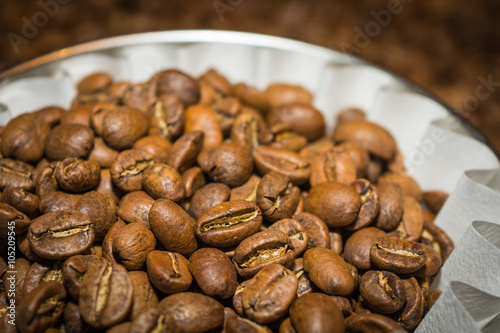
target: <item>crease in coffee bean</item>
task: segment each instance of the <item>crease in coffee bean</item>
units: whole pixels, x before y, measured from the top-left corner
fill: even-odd
[[[159,127],[161,130],[162,135],[166,137],[168,136],[173,125],[168,124],[167,119],[164,112],[165,108],[164,104],[162,101],[158,101],[155,105],[155,112],[154,116],[158,119],[159,123]]]
[[[105,270],[100,281],[99,280],[99,285],[93,316],[92,314],[93,321],[97,322],[99,320],[101,313],[106,305],[109,297],[110,282],[113,269],[109,264]]]
[[[234,216],[226,216],[209,222],[204,224],[201,229],[202,232],[206,232],[211,230],[231,227],[235,225],[241,224],[250,221],[254,219],[258,216],[259,212],[260,211],[256,210],[255,211],[248,213],[243,214]]]
[[[169,252],[167,252],[168,255],[172,264],[172,268],[175,274],[174,273],[174,277],[180,277],[180,274],[179,265],[178,261],[176,257],[173,253]]]
[[[85,232],[90,230],[90,224],[82,226],[80,226],[72,228],[67,230],[59,231],[55,231],[49,230],[43,233],[39,236],[37,236],[33,235],[33,240],[40,240],[46,237],[63,238],[75,235],[76,234]]]
[[[420,252],[412,252],[404,250],[398,250],[385,247],[382,246],[378,243],[376,243],[377,248],[389,253],[403,255],[403,256],[412,257],[418,257],[422,255],[424,253],[419,251]]]
[[[31,177],[31,172],[25,172],[13,169],[6,166],[0,165],[0,170],[4,171],[7,173],[15,174],[20,176],[28,178]]]
[[[120,173],[120,177],[119,178],[125,177],[131,175],[136,175],[143,171],[144,170],[149,166],[155,163],[154,162],[153,160],[143,160],[145,161],[140,161],[129,167]]]
[[[238,266],[245,268],[252,268],[259,265],[267,262],[272,260],[285,254],[289,251],[289,246],[285,244],[285,246],[274,249],[257,250],[254,255],[250,257],[250,259],[243,263]]]
[[[62,279],[62,270],[60,269],[52,269],[45,274],[42,279],[43,282],[53,281],[60,282]]]
[[[257,189],[259,185],[260,182],[256,182],[256,183],[253,188],[252,192],[243,200],[247,201],[254,202],[256,201],[257,193]]]
[[[65,305],[66,304],[62,301],[58,301],[55,297],[50,297],[42,303],[36,311],[36,314],[41,315],[42,315],[50,311],[58,311],[62,309]]]
[[[379,283],[382,287],[384,291],[392,300],[397,301],[397,298],[392,289],[389,285],[388,282],[388,277],[384,277],[383,273],[379,271],[378,274]]]

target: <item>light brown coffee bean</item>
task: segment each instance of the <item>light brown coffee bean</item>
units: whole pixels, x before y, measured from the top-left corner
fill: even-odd
[[[173,145],[170,153],[166,163],[176,170],[181,173],[183,172],[193,165],[197,157],[203,146],[204,138],[204,132],[200,131],[192,131],[186,133],[176,140]]]
[[[331,248],[331,240],[328,227],[320,218],[313,214],[305,212],[301,212],[303,213],[296,214],[292,217],[296,220],[303,226],[307,235],[308,241],[308,248],[318,247]]]
[[[117,215],[123,220],[128,223],[139,223],[143,224],[149,228],[149,212],[155,200],[144,191],[134,191],[126,194],[120,201],[118,205]]]
[[[156,250],[149,253],[147,259],[147,271],[152,284],[162,292],[167,294],[171,294],[181,292],[188,290],[191,285],[193,279],[188,267],[189,262],[185,257],[178,253]]]
[[[298,298],[292,305],[290,309],[290,318],[294,329],[299,333],[333,332],[338,333],[345,331],[344,318],[341,311],[335,303],[329,296],[319,293],[311,293]]]
[[[151,284],[147,273],[142,271],[132,271],[127,273],[128,274],[133,287],[133,300],[130,318],[132,320],[144,311],[155,306],[159,303],[158,297],[155,292]]]
[[[155,199],[168,199],[178,203],[184,198],[185,192],[185,187],[180,174],[175,169],[165,164],[157,163],[146,168],[143,173],[142,180],[142,188]]]
[[[402,188],[399,184],[392,182],[381,182],[377,187],[379,195],[380,209],[379,213],[374,222],[374,226],[386,231],[394,230],[398,224],[402,217],[404,206],[404,196]]]
[[[335,148],[331,148],[318,154],[311,162],[311,174],[310,183],[312,187],[327,181],[337,181],[346,184],[350,184],[356,180],[356,166],[351,156],[344,150]]]
[[[145,265],[148,254],[156,248],[156,239],[153,233],[144,224],[136,223],[131,223],[123,227],[114,238],[112,246],[114,254],[114,258],[126,268],[129,270],[139,270]]]
[[[84,159],[89,155],[94,146],[95,135],[91,128],[87,126],[79,124],[62,124],[51,130],[45,141],[45,155],[49,161],[58,161],[63,160],[68,157],[74,157]]]

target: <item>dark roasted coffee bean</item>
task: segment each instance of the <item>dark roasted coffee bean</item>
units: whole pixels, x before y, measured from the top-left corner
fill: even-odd
[[[57,184],[55,177],[55,170],[59,162],[52,162],[45,166],[40,169],[36,176],[36,193],[41,200],[47,195],[60,190]]]
[[[0,158],[0,190],[4,190],[7,186],[18,187],[28,191],[32,191],[35,187],[35,183],[32,179],[33,172],[33,168],[30,164],[17,160],[6,158]]]
[[[414,277],[409,278],[402,280],[406,290],[407,296],[407,300],[404,306],[400,312],[398,318],[398,323],[405,329],[409,331],[415,328],[420,322],[423,316],[424,311],[425,307],[425,298],[424,298],[420,287],[417,281]]]
[[[58,161],[63,160],[68,157],[74,157],[84,159],[89,155],[94,146],[95,135],[91,128],[87,126],[79,124],[64,124],[56,127],[50,132],[45,141],[45,155],[49,161]]]
[[[275,171],[271,171],[262,178],[257,188],[257,192],[256,203],[261,209],[266,220],[273,222],[283,219],[292,217],[296,210],[300,199],[300,191],[298,187],[292,185],[287,176]]]
[[[234,200],[221,203],[209,209],[197,219],[195,232],[198,238],[204,243],[211,246],[220,247],[227,247],[238,244],[242,241],[258,231],[262,222],[262,214],[259,208],[254,204],[250,202],[242,200]]]
[[[310,164],[305,161],[297,154],[291,151],[274,148],[271,147],[259,146],[253,152],[254,161],[259,173],[263,175],[271,171],[276,171],[289,177],[290,181],[295,185],[301,185],[307,182],[311,174]]]
[[[185,197],[185,186],[179,173],[175,169],[165,164],[157,163],[150,166],[144,170],[142,180],[142,188],[155,199],[168,199],[178,203]]]
[[[139,223],[143,224],[149,228],[149,212],[155,200],[144,191],[134,191],[126,194],[120,201],[118,207],[117,213],[119,217],[123,220],[128,223]]]
[[[243,240],[236,249],[233,258],[236,269],[239,275],[243,278],[249,278],[255,275],[263,268],[271,264],[280,264],[286,267],[291,267],[295,258],[295,254],[290,245],[290,240],[288,236],[280,231],[272,230],[267,230],[255,234]]]
[[[304,228],[297,220],[293,219],[283,219],[271,225],[267,230],[277,230],[282,232],[288,235],[290,239],[290,243],[291,247],[297,256],[301,255],[306,249],[308,245],[308,240],[306,232]]]
[[[219,299],[226,299],[232,297],[237,287],[237,275],[234,266],[229,258],[220,250],[213,248],[202,248],[193,253],[189,259],[189,270],[192,274],[198,285],[206,295]]]
[[[181,292],[188,290],[191,285],[193,279],[188,267],[188,261],[185,257],[178,253],[174,253],[165,251],[156,251],[149,252],[147,259],[147,271],[152,284],[162,292],[166,294],[171,294]]]
[[[341,311],[332,299],[326,295],[318,293],[311,293],[298,298],[292,305],[290,309],[290,318],[294,329],[299,333],[333,332],[338,333],[345,331],[344,322],[344,318]]]
[[[198,247],[195,236],[196,222],[186,211],[172,201],[164,199],[156,201],[150,209],[149,220],[151,229],[158,240],[168,251],[177,252],[187,257],[189,257]]]
[[[278,264],[272,264],[265,267],[256,274],[248,283],[245,287],[242,293],[242,303],[245,315],[251,319],[261,324],[268,324],[275,321],[287,313],[289,308],[296,297],[296,292],[298,284],[297,278],[293,272]]]
[[[90,327],[85,323],[83,319],[79,310],[78,303],[73,301],[69,301],[64,309],[64,326],[65,330],[69,333],[90,333],[91,331]]]
[[[55,170],[55,176],[58,186],[62,189],[69,192],[85,192],[99,185],[101,172],[100,167],[96,162],[90,161],[86,161],[75,158],[67,158],[59,163]]]
[[[42,283],[50,281],[54,281],[62,284],[62,268],[61,262],[46,261],[40,260],[38,262],[34,262],[30,267],[26,274],[23,289],[23,295],[27,295],[35,288]]]
[[[361,295],[366,303],[377,312],[385,314],[390,314],[400,310],[406,301],[406,290],[404,285],[400,278],[395,273],[384,271],[368,271],[361,277],[359,289]]]
[[[228,318],[225,324],[225,333],[236,333],[240,332],[257,333],[271,333],[272,331],[267,327],[245,318],[238,316],[233,316]]]
[[[315,214],[325,222],[330,227],[342,227],[351,224],[356,218],[361,207],[361,199],[358,193],[351,186],[336,182],[325,182],[311,188],[309,195],[305,202],[305,211]]]
[[[385,233],[381,230],[373,227],[368,227],[357,231],[348,238],[344,247],[344,254],[343,256],[346,261],[361,270],[368,270],[373,268],[370,253],[372,244],[381,238],[385,237]]]
[[[0,235],[11,235],[13,231],[16,235],[24,233],[28,229],[32,222],[27,216],[11,206],[0,202]]]
[[[63,313],[65,305],[66,292],[63,286],[57,282],[52,281],[41,284],[24,297],[19,306],[17,313],[17,318],[16,322],[21,332],[42,332],[56,324]]]
[[[374,242],[370,250],[371,261],[378,268],[400,274],[413,273],[425,265],[426,261],[426,251],[424,245],[418,243],[395,238],[384,238]]]
[[[201,168],[206,172],[213,181],[223,183],[231,187],[239,186],[245,183],[251,175],[253,170],[253,160],[251,152],[246,148],[233,143],[224,143],[208,153],[206,162]]]
[[[308,248],[318,247],[331,248],[331,239],[329,235],[329,231],[328,227],[320,218],[313,214],[305,212],[303,212],[293,216],[293,219],[297,220],[304,228],[307,235],[308,241]]]
[[[3,191],[1,195],[1,202],[9,205],[18,210],[32,219],[40,215],[39,207],[40,201],[37,195],[29,192],[20,187],[6,187]]]
[[[356,286],[354,279],[346,262],[340,256],[329,249],[323,248],[313,248],[308,250],[304,254],[304,265],[305,271],[309,273],[310,280],[323,291],[330,295],[349,297],[352,293]]]
[[[188,74],[174,69],[169,69],[157,73],[151,78],[150,82],[156,84],[157,90],[157,95],[168,94],[175,94],[185,106],[188,106],[197,103],[200,97],[200,90],[198,82]]]
[[[118,188],[126,192],[137,191],[142,189],[142,179],[144,170],[151,165],[154,164],[153,155],[146,151],[133,149],[131,150],[126,150],[120,153],[112,164],[110,170],[112,181]]]
[[[156,238],[150,229],[143,224],[137,223],[131,223],[123,227],[113,239],[112,248],[114,254],[114,258],[126,268],[129,270],[139,270],[145,265],[148,254],[156,248]]]
[[[133,286],[125,268],[119,264],[101,263],[90,267],[84,275],[81,284],[79,299],[79,306],[80,312],[86,323],[95,328],[106,328],[121,322],[126,318],[129,313],[132,306],[133,296]]]
[[[106,144],[113,149],[120,151],[126,149],[130,149],[136,141],[146,134],[148,130],[148,120],[145,113],[133,108],[125,107],[121,107],[110,111],[104,116],[102,123],[102,136]]]
[[[31,247],[35,254],[43,258],[55,260],[60,259],[64,259],[76,254],[80,254],[86,251],[92,246],[95,236],[94,228],[90,219],[87,215],[76,211],[62,211],[60,212],[51,212],[43,215],[33,220],[28,231],[28,239]]]
[[[185,292],[172,295],[165,298],[159,303],[158,307],[170,320],[166,326],[168,329],[170,323],[178,332],[207,332],[222,327],[224,319],[224,306],[212,298],[198,293]]]
[[[61,271],[63,279],[63,283],[66,289],[73,299],[77,302],[79,297],[83,276],[90,267],[97,264],[102,264],[107,262],[106,259],[93,255],[76,255],[72,256],[64,261]]]

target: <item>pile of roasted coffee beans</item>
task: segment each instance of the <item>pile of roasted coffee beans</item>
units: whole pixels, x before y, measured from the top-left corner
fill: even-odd
[[[313,95],[301,86],[278,83],[261,90],[243,83],[233,84],[213,69],[196,78],[172,68],[157,73],[145,83],[115,82],[108,73],[95,73],[80,80],[71,108],[49,107],[13,118],[1,131],[0,188],[0,231],[2,242],[0,312],[1,332],[71,332],[376,332],[412,331],[441,294],[438,290],[429,291],[429,284],[454,247],[451,239],[432,222],[448,195],[439,191],[423,192],[413,178],[407,175],[393,135],[381,126],[365,119],[364,111],[352,107],[339,113],[333,133],[327,133],[323,114],[312,106]],[[17,259],[5,256],[8,241],[16,238]],[[16,326],[9,325],[10,304],[15,304]]]

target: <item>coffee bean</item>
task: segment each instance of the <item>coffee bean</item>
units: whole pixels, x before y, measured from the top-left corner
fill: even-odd
[[[84,159],[89,155],[94,146],[94,142],[95,136],[92,130],[89,126],[78,124],[62,124],[51,130],[45,141],[45,155],[49,161],[58,161],[63,160],[68,157],[74,157]]]
[[[58,186],[62,189],[69,192],[85,192],[99,185],[101,172],[100,167],[96,162],[90,161],[86,161],[75,158],[66,158],[65,160],[61,161],[55,169],[54,173]]]
[[[357,191],[360,196],[361,201],[361,205],[360,209],[356,218],[350,225],[346,226],[346,230],[353,231],[358,230],[369,225],[375,218],[379,212],[380,206],[378,191],[376,187],[371,184],[368,180],[364,179],[360,179],[350,184]]]
[[[157,296],[151,284],[147,273],[142,271],[132,271],[127,273],[128,274],[133,287],[133,300],[130,318],[132,320],[144,311],[157,305],[159,301]]]
[[[53,260],[64,259],[76,254],[80,254],[89,249],[92,245],[95,237],[95,233],[90,218],[86,215],[82,213],[74,211],[63,211],[59,212],[51,212],[43,215],[33,220],[28,231],[28,239],[33,250],[40,257]]]
[[[146,168],[154,164],[153,157],[149,152],[141,150],[126,150],[120,153],[112,164],[110,170],[111,177],[114,185],[115,185],[120,189],[126,192],[138,191],[142,189],[142,183],[143,173]]]
[[[225,136],[230,134],[235,119],[240,113],[242,109],[242,105],[238,99],[232,96],[228,96],[215,100],[211,106],[215,113],[219,123],[221,130]]]
[[[413,197],[418,203],[422,202],[423,196],[422,190],[418,184],[415,179],[408,175],[401,173],[387,173],[379,178],[379,183],[388,182],[394,182],[400,185],[403,190],[404,196]]]
[[[336,120],[337,120],[336,124],[339,125],[355,120],[362,120],[366,119],[366,115],[364,111],[359,108],[353,107],[349,107],[345,109],[342,109],[337,115]]]
[[[252,174],[253,168],[253,159],[250,150],[244,147],[231,143],[225,143],[208,152],[206,163],[202,164],[202,168],[214,182],[220,182],[232,187],[240,186],[246,182]]]
[[[409,331],[415,328],[422,319],[425,307],[425,298],[423,297],[421,289],[417,281],[414,277],[403,279],[402,282],[405,287],[407,295],[407,299],[406,303],[403,308],[400,312],[398,318],[398,323],[405,329]]]
[[[166,163],[181,173],[191,167],[196,160],[196,158],[201,150],[203,146],[204,138],[204,133],[201,131],[193,131],[184,134],[178,139],[174,142],[173,146]]]
[[[54,281],[62,284],[62,271],[61,262],[54,262],[39,260],[38,262],[34,262],[30,267],[26,274],[24,282],[23,291],[23,295],[27,295],[35,288],[42,283],[50,281]]]
[[[344,184],[350,184],[356,180],[356,166],[351,156],[344,150],[335,148],[331,148],[321,152],[311,161],[311,173],[310,184],[313,186],[329,181],[337,181]]]
[[[11,206],[0,202],[0,235],[10,235],[13,230],[16,235],[21,234],[25,232],[30,226],[32,222],[27,216]]]
[[[123,220],[119,220],[113,224],[109,229],[104,238],[102,244],[102,252],[103,258],[104,258],[111,262],[115,262],[117,261],[115,257],[114,256],[113,247],[113,243],[114,239],[119,232],[126,226],[126,224]]]
[[[62,266],[61,271],[64,286],[73,299],[77,301],[80,293],[82,280],[83,276],[90,267],[99,264],[104,264],[107,262],[106,259],[93,255],[74,255],[65,260]]]
[[[93,191],[84,193],[76,204],[75,210],[76,210],[89,216],[93,224],[96,242],[104,238],[106,233],[112,225],[117,220],[116,211],[116,205],[110,197],[104,194]]]
[[[23,332],[42,332],[56,324],[63,313],[65,302],[66,292],[63,286],[57,282],[52,281],[41,284],[24,297],[20,304],[17,312],[18,316],[16,322],[19,326],[19,330]]]
[[[124,92],[123,91],[122,99],[125,105],[131,108],[139,110],[143,112],[147,112],[151,105],[157,101],[156,90],[156,85],[148,82],[144,83],[130,84]]]
[[[233,316],[228,318],[225,324],[225,332],[228,333],[249,332],[250,333],[270,333],[272,332],[268,327],[260,325],[248,319],[237,316]]]
[[[331,240],[328,227],[320,218],[313,214],[305,212],[303,212],[293,216],[294,219],[298,221],[304,228],[307,235],[308,241],[308,248],[318,247],[331,248]]]
[[[150,107],[148,112],[149,120],[149,130],[148,134],[160,137],[169,140],[173,140],[182,134],[182,129],[185,122],[185,113],[183,104],[177,96],[172,94],[165,94],[158,97]]]
[[[39,207],[40,201],[37,195],[29,192],[20,187],[11,187],[9,186],[4,189],[1,195],[1,202],[9,205],[18,210],[32,219],[38,217],[40,214]]]
[[[77,87],[77,92],[81,94],[96,93],[94,92],[104,91],[111,85],[112,81],[112,77],[109,73],[99,72],[98,73],[94,73],[85,77],[78,82]]]
[[[258,175],[252,175],[244,184],[238,187],[231,188],[231,194],[229,200],[244,200],[256,203],[257,189],[261,179]]]
[[[257,192],[256,203],[261,209],[266,220],[273,222],[283,219],[292,217],[296,210],[300,199],[300,191],[298,187],[292,185],[287,176],[272,170],[262,178],[257,188]]]
[[[424,245],[417,243],[395,238],[384,238],[374,242],[370,250],[370,254],[372,262],[376,267],[396,273],[401,274],[413,273],[422,267],[426,261],[426,253]]]
[[[304,268],[309,274],[311,281],[323,291],[330,295],[343,296],[347,297],[350,296],[356,286],[350,270],[346,263],[339,255],[328,249],[324,248],[314,248],[307,250],[304,254]]]
[[[183,182],[185,186],[185,197],[189,199],[197,192],[206,184],[206,180],[202,170],[198,167],[191,167],[182,173],[181,177]]]
[[[286,267],[291,267],[295,258],[295,254],[290,245],[290,238],[285,234],[276,230],[267,230],[252,235],[243,240],[236,249],[233,258],[233,262],[239,275],[243,278],[249,278],[255,275],[263,268],[271,264],[280,264]]]
[[[308,105],[312,103],[313,96],[308,90],[301,86],[288,84],[284,83],[275,83],[268,86],[265,91],[265,95],[269,103],[273,107],[277,107],[283,105],[287,105],[295,103],[304,105]]]
[[[0,158],[0,190],[4,190],[5,188],[10,186],[15,187],[19,187],[23,189],[28,191],[32,191],[35,187],[35,183],[32,179],[33,167],[27,163],[17,160],[6,158]]]
[[[287,313],[289,308],[296,297],[296,293],[298,284],[297,278],[293,272],[278,264],[272,264],[265,267],[256,274],[248,283],[245,287],[242,293],[242,303],[245,315],[251,319],[261,324],[268,324],[275,321]]]
[[[258,231],[262,222],[262,213],[258,207],[250,202],[242,200],[234,200],[221,203],[209,209],[197,219],[195,232],[198,238],[204,243],[211,246],[220,247],[226,247],[238,244]]]
[[[201,105],[193,105],[186,110],[186,119],[184,127],[184,132],[187,133],[194,131],[201,131],[204,135],[202,151],[209,151],[219,146],[223,140],[223,136],[215,112],[210,107]]]
[[[240,113],[236,118],[232,126],[231,133],[231,140],[236,144],[251,150],[255,149],[259,144],[259,137],[260,129],[259,122],[256,116],[252,114],[248,113]]]
[[[99,263],[90,267],[84,275],[81,284],[79,299],[79,308],[83,318],[87,324],[95,328],[106,328],[121,322],[126,318],[129,313],[132,306],[133,294],[133,286],[125,268],[119,264]]]
[[[192,274],[198,285],[206,295],[220,299],[226,299],[232,297],[237,287],[237,276],[234,266],[229,258],[220,250],[212,248],[202,248],[193,253],[189,259],[189,270]]]
[[[294,185],[301,185],[307,182],[311,174],[310,164],[305,161],[297,154],[291,151],[274,148],[270,147],[260,146],[253,151],[253,156],[257,169],[260,174],[265,174],[271,171],[275,171],[286,175]]]
[[[396,274],[385,271],[367,271],[361,278],[359,289],[360,293],[367,304],[377,312],[385,314],[390,314],[400,310],[406,301],[406,290],[404,285],[400,278]]]
[[[344,322],[344,318],[340,310],[333,300],[326,295],[318,293],[311,293],[298,298],[292,305],[290,309],[290,317],[293,327],[297,333],[314,332],[345,332]]]
[[[156,163],[167,163],[170,153],[172,149],[172,145],[169,140],[163,138],[159,136],[147,136],[140,139],[134,143],[132,149],[136,149],[148,151],[150,153],[154,156],[153,159]]]
[[[119,217],[123,220],[128,223],[139,223],[143,224],[149,228],[149,212],[155,200],[144,191],[134,191],[126,194],[120,201],[118,207],[117,213]]]
[[[148,120],[146,114],[138,110],[127,107],[122,107],[109,111],[104,117],[102,124],[102,136],[106,144],[113,149],[120,151],[126,149],[130,149],[136,141],[146,134],[148,130]]]
[[[276,222],[269,227],[268,230],[277,230],[282,232],[288,235],[290,239],[290,244],[297,257],[303,253],[306,249],[308,244],[308,240],[306,232],[304,228],[297,220],[293,219],[283,219],[277,222]]]
[[[177,202],[181,201],[184,197],[185,193],[185,186],[179,173],[175,169],[165,164],[157,163],[146,168],[143,173],[142,180],[142,186],[147,193],[151,195],[155,199],[168,199]]]
[[[102,138],[96,136],[94,146],[87,160],[96,162],[101,168],[109,168],[114,160],[115,160],[119,152],[107,146],[104,142]]]
[[[157,95],[168,94],[174,94],[179,98],[184,105],[188,106],[198,102],[200,95],[199,86],[198,82],[189,75],[178,70],[172,69],[158,72],[150,79],[150,82],[156,84],[157,88]]]
[[[149,228],[147,228],[144,224],[136,223],[131,223],[123,227],[113,239],[112,247],[114,254],[114,258],[126,268],[129,270],[139,270],[145,265],[148,254],[156,248],[156,240],[154,235]]]
[[[345,324],[347,332],[368,332],[373,331],[385,333],[395,332],[399,331],[404,332],[401,326],[397,322],[390,318],[386,316],[379,314],[358,314],[346,318]]]
[[[188,267],[189,262],[185,257],[178,253],[174,253],[165,251],[156,251],[149,252],[147,259],[147,271],[152,284],[161,291],[167,294],[171,294],[181,292],[188,290],[191,285],[193,279]]]
[[[380,211],[374,222],[374,226],[387,231],[393,230],[398,224],[402,217],[404,206],[404,197],[402,188],[399,184],[392,182],[382,182],[377,187],[379,195],[380,207]]]
[[[42,214],[45,214],[51,212],[61,211],[76,210],[78,203],[83,196],[80,194],[72,194],[60,191],[55,191],[57,192],[52,192],[42,197],[39,208]]]

